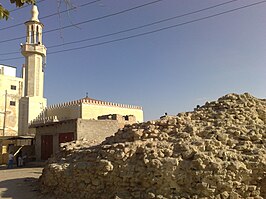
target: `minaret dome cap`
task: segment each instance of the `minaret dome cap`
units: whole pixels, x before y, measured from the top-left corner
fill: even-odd
[[[38,9],[36,5],[33,5],[32,8],[32,12],[31,10],[32,16],[31,21],[35,21],[39,22],[38,16],[39,14]]]

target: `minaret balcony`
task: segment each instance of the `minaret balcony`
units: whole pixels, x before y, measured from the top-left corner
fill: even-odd
[[[31,53],[29,54],[33,53],[42,54],[40,55],[46,56],[46,47],[44,45],[40,44],[26,44],[28,43],[24,44],[21,47],[21,51],[23,55],[27,54]]]

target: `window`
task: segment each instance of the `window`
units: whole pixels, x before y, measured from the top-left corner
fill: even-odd
[[[16,104],[16,102],[14,101],[10,101],[10,106],[15,106]]]
[[[127,115],[125,116],[124,117],[125,121],[129,121],[129,116]]]
[[[15,85],[11,85],[11,90],[16,90],[16,86]]]

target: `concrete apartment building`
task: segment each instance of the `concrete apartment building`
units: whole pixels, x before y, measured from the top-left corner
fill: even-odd
[[[0,64],[0,130],[0,136],[16,136],[18,133],[18,125],[19,105],[19,101],[22,96],[23,88],[23,79],[19,77],[16,76],[16,68],[11,66],[3,65]]]

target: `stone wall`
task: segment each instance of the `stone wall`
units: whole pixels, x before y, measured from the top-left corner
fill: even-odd
[[[98,143],[101,143],[105,138],[110,136],[117,132],[120,127],[118,121],[114,120],[90,120],[78,119],[77,122],[77,139],[80,140],[85,138],[87,140],[92,140]]]
[[[124,125],[137,123],[136,118],[134,115],[126,115],[124,116],[116,114],[110,114],[108,115],[98,116],[98,120],[117,120],[119,124],[120,123],[121,125],[120,126],[121,128],[125,126]]]
[[[40,181],[43,193],[53,193],[58,198],[120,199],[179,199],[183,198],[194,199],[261,199],[266,198],[266,101],[258,99],[246,93],[242,95],[229,94],[213,102],[209,102],[191,112],[180,113],[176,116],[165,116],[159,120],[125,126],[125,128],[120,130],[113,136],[109,137],[99,145],[93,146],[89,143],[79,141],[64,145],[59,153],[49,160],[43,171]]]
[[[102,142],[105,138],[112,135],[117,132],[119,128],[124,125],[115,120],[86,120],[78,118],[78,119],[68,120],[64,121],[48,123],[36,126],[32,129],[36,129],[36,142],[35,146],[36,152],[36,159],[39,160],[41,159],[41,136],[46,135],[53,135],[53,154],[59,151],[59,133],[74,133],[74,140],[81,139],[85,139],[91,141],[98,144]]]

